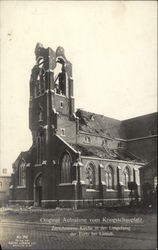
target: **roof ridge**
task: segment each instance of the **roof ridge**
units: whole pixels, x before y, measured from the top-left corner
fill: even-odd
[[[92,112],[79,108],[76,110],[76,112],[79,111],[87,113],[94,115],[95,115],[107,118],[118,121],[122,122],[121,121],[120,119],[119,121],[119,119],[107,116],[105,116],[105,115]]]

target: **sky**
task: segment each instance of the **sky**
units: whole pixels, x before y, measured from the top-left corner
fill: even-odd
[[[67,59],[71,61],[73,68],[74,89],[75,103],[76,108],[82,108],[85,110],[122,120],[150,113],[157,111],[157,1],[41,1],[0,1],[0,81],[1,135],[0,168],[7,168],[10,173],[12,168],[12,164],[15,160],[21,151],[28,150],[32,143],[31,133],[29,130],[29,118],[28,114],[29,102],[29,83],[31,70],[35,63],[35,59],[34,50],[37,42],[42,43],[44,47],[51,47],[54,51],[59,45],[64,48]]]

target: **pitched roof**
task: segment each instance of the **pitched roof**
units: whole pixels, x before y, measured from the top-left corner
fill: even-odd
[[[116,119],[111,118],[101,115],[89,112],[79,109],[78,109],[76,113],[77,117],[79,117],[79,129],[84,132],[91,133],[101,136],[115,138],[119,138],[126,139],[125,131],[124,130],[124,126],[123,126],[121,121]]]
[[[14,162],[13,165],[15,166],[20,163],[18,162],[22,159],[24,159],[26,163],[27,162],[28,162],[32,153],[33,149],[34,151],[34,146],[32,145],[28,151],[23,151],[19,154],[17,158]]]
[[[110,149],[103,147],[92,146],[92,145],[71,144],[76,150],[80,151],[82,156],[88,156],[100,158],[103,158],[117,160],[132,161],[136,162],[140,162],[142,161],[132,154],[126,150],[124,149]]]
[[[116,119],[110,118],[102,115],[89,112],[85,111],[79,108],[76,112],[77,117],[79,117],[79,127],[80,131],[81,131],[94,134],[101,136],[114,138],[127,139],[131,139],[135,138],[144,137],[157,134],[157,117],[158,113],[156,112],[149,114],[129,119],[121,121]]]
[[[17,165],[15,164],[18,163],[20,159],[22,159],[23,158],[26,162],[26,160],[28,156],[28,151],[22,151],[18,156],[16,160],[15,160],[13,164]]]
[[[157,112],[156,112],[154,113],[153,113],[137,117],[129,119],[122,121],[123,127],[124,125],[126,136],[127,134],[127,139],[132,139],[136,138],[149,136],[152,135],[156,135],[157,133]]]

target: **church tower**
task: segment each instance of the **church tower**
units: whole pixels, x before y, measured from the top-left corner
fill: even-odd
[[[72,135],[76,134],[76,127],[74,111],[73,83],[72,76],[72,64],[66,59],[63,47],[58,47],[55,53],[51,48],[44,48],[43,45],[38,43],[35,49],[36,63],[32,70],[30,82],[30,91],[29,114],[29,127],[32,133],[33,143],[33,147],[35,150],[35,165],[34,175],[35,175],[41,172],[42,176],[43,184],[41,184],[42,188],[42,196],[46,200],[56,200],[56,190],[57,180],[56,176],[61,174],[57,174],[57,166],[56,155],[57,145],[56,140],[57,136],[66,142],[70,142]],[[33,185],[38,186],[40,181],[37,180]],[[35,196],[39,197],[39,193]]]
[[[35,49],[36,63],[32,70],[30,82],[30,92],[29,115],[29,127],[32,133],[33,143],[37,145],[37,163],[41,164],[44,160],[49,162],[50,158],[49,151],[52,150],[52,138],[53,134],[58,134],[69,140],[70,136],[69,137],[70,129],[72,133],[72,126],[75,130],[74,115],[74,102],[73,91],[72,68],[72,64],[66,59],[63,47],[58,47],[55,53],[51,48],[44,48],[43,45],[38,43]],[[67,134],[66,131],[66,127],[67,129]]]

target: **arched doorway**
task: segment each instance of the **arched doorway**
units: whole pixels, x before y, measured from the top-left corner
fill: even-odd
[[[42,175],[41,173],[39,174],[35,177],[34,186],[34,205],[37,206],[41,206],[42,196]]]

